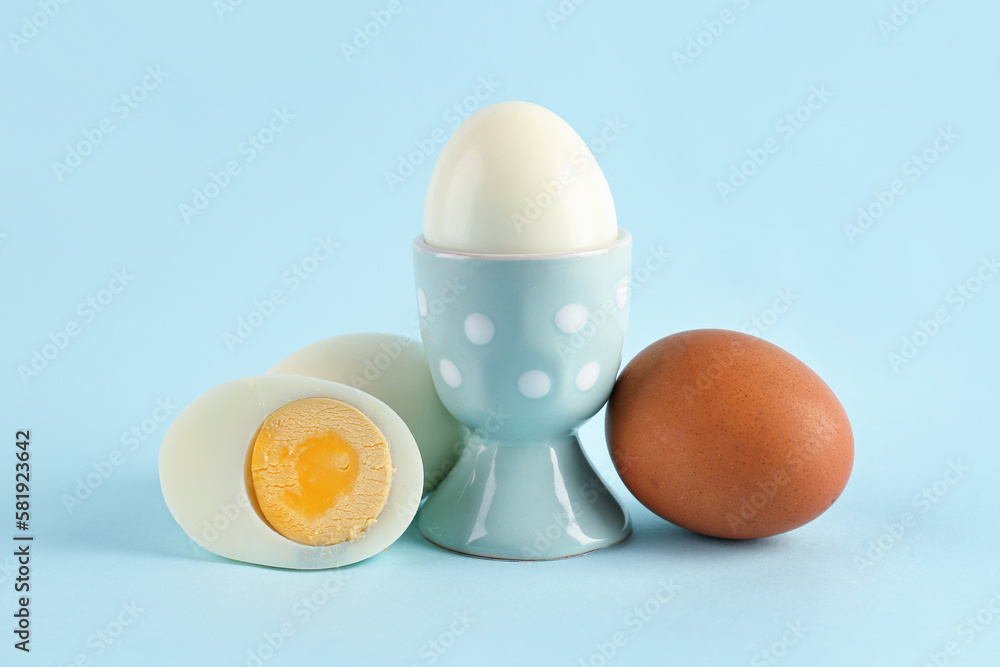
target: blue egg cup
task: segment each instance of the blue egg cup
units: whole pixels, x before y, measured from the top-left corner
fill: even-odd
[[[536,255],[490,255],[453,252],[427,246],[419,236],[413,244],[421,334],[436,391],[447,409],[471,431],[455,467],[426,501],[419,515],[419,529],[428,540],[449,550],[477,557],[516,560],[547,560],[582,554],[620,542],[632,532],[627,511],[607,488],[581,449],[576,430],[606,403],[617,375],[628,317],[631,236],[622,229],[618,240],[603,247],[574,252]]]

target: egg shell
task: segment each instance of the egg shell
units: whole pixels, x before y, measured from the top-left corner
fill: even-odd
[[[809,367],[781,348],[752,336],[731,331],[706,329],[683,332],[658,340],[638,354],[621,373],[610,398],[606,416],[606,433],[613,462],[629,491],[650,510],[674,524],[705,535],[735,539],[758,538],[782,533],[806,524],[829,508],[845,488],[853,465],[854,448],[852,431],[846,412],[830,388]]]
[[[355,388],[315,378],[290,375],[267,375],[229,381],[202,394],[180,413],[165,434],[159,453],[160,484],[164,500],[178,524],[191,539],[212,553],[235,560],[261,565],[298,569],[323,569],[351,564],[379,553],[395,541],[410,524],[420,502],[422,483],[422,464],[416,443],[402,419],[381,401]],[[366,415],[386,437],[395,471],[386,504],[376,521],[358,540],[325,547],[306,546],[283,537],[265,522],[249,502],[246,469],[249,452],[260,425],[274,410],[297,399],[324,396],[348,403]]]
[[[610,244],[619,237],[613,197],[604,175],[589,147],[567,122],[546,108],[529,102],[511,101],[488,106],[469,117],[453,133],[439,155],[429,183],[424,211],[424,240],[430,246],[459,252],[489,254],[531,254],[568,252]]]
[[[424,493],[428,492],[437,486],[451,468],[461,452],[468,430],[446,410],[436,393],[422,344],[410,337],[375,333],[359,333],[334,337],[314,343],[291,353],[268,370],[268,374],[276,373],[309,376],[349,385],[362,390],[385,403],[405,421],[418,445],[424,466]]]

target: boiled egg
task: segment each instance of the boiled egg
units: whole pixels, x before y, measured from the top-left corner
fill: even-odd
[[[489,254],[536,254],[569,252],[602,246],[618,240],[617,218],[611,192],[604,175],[589,147],[568,123],[552,111],[530,102],[510,101],[491,105],[473,114],[458,127],[442,149],[430,180],[424,207],[424,243],[433,247],[466,253]]]

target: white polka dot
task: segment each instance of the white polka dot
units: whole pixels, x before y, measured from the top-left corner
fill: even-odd
[[[464,326],[465,333],[468,339],[475,345],[485,345],[493,339],[495,332],[495,326],[491,319],[485,315],[480,313],[473,313],[466,318]]]
[[[457,388],[461,385],[462,381],[461,373],[455,364],[451,361],[445,358],[442,358],[439,364],[439,369],[443,380],[452,388]]]
[[[419,287],[417,290],[418,305],[419,311],[421,317],[426,317],[428,310],[428,304],[425,292]]]
[[[563,307],[555,314],[555,323],[559,330],[568,334],[574,334],[581,330],[586,323],[589,316],[587,309],[582,304],[574,303]]]
[[[600,374],[600,366],[598,362],[594,361],[588,363],[582,367],[576,377],[575,383],[577,388],[581,391],[586,391],[592,388],[596,383]]]
[[[616,298],[616,302],[619,309],[623,310],[626,304],[628,293],[628,279],[627,278],[622,278],[617,287]]]
[[[528,398],[540,398],[548,394],[551,388],[551,380],[547,374],[538,370],[532,370],[522,374],[518,380],[518,388],[521,394]]]

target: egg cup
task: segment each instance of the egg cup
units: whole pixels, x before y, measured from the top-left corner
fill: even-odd
[[[581,448],[576,430],[606,403],[618,372],[628,316],[632,237],[622,229],[617,240],[605,246],[574,252],[526,255],[492,255],[455,252],[427,246],[419,236],[413,244],[421,334],[436,391],[448,411],[471,430],[459,460],[420,510],[420,531],[432,543],[465,555],[508,560],[548,560],[582,554],[620,542],[632,532],[628,513],[602,481]]]

